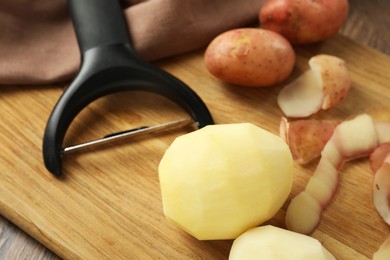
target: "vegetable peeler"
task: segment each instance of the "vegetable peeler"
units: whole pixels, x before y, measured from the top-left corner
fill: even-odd
[[[55,106],[48,120],[43,137],[43,157],[45,166],[49,172],[57,176],[62,174],[62,167],[61,158],[66,152],[82,147],[96,144],[129,135],[135,135],[157,131],[170,127],[184,126],[190,122],[200,128],[213,123],[212,117],[207,107],[198,95],[187,85],[172,75],[142,60],[133,50],[126,22],[120,4],[117,0],[69,0],[68,2],[72,19],[76,34],[81,55],[81,64],[78,74],[62,95]],[[166,97],[176,103],[189,113],[191,119],[177,121],[150,127],[142,127],[125,132],[110,135],[98,140],[64,149],[62,145],[67,130],[73,120],[82,109],[92,102],[101,97],[112,93],[129,90],[142,90],[156,93]]]

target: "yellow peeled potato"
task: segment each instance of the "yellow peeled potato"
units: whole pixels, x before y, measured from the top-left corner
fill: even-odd
[[[292,184],[293,160],[289,149],[285,142],[279,137],[250,123],[237,124],[211,125],[179,137],[173,142],[164,155],[159,166],[159,175],[162,197],[163,208],[166,218],[180,227],[199,240],[234,239],[249,228],[256,226],[272,218],[281,207],[290,193]]]
[[[221,34],[212,41],[207,48],[204,57],[206,66],[211,73],[216,77],[225,82],[250,87],[264,87],[274,85],[286,79],[292,72],[295,62],[295,53],[289,42],[281,35],[271,31],[258,28],[242,28],[240,29],[234,29]]]
[[[249,230],[244,233],[235,240],[230,251],[229,260],[281,260],[335,260],[336,258],[316,239],[312,237],[273,226],[268,225],[266,226],[256,227]]]

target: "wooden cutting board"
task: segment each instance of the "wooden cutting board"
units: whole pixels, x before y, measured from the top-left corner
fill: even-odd
[[[43,166],[41,144],[46,121],[55,103],[63,91],[65,85],[45,86],[2,87],[0,91],[0,107],[2,114],[0,121],[0,213],[62,257],[69,259],[227,259],[232,241],[198,241],[168,222],[163,215],[161,202],[157,168],[163,154],[175,137],[195,129],[190,127],[138,138],[71,155],[64,158],[64,178],[57,178],[48,173]],[[372,176],[367,159],[361,159],[346,164],[342,170],[339,187],[333,202],[325,211],[320,225],[313,235],[317,238],[339,259],[368,259],[390,234],[390,229],[381,219],[374,208],[371,195]],[[208,73],[204,65],[201,50],[156,64],[172,73],[192,87],[206,103],[217,123],[229,123],[250,122],[277,134],[280,119],[283,115],[277,106],[276,97],[283,85],[267,88],[244,88],[221,83]],[[390,57],[357,44],[340,35],[321,44],[297,49],[297,64],[291,80],[308,68],[307,61],[313,54],[324,53],[336,55],[346,60],[353,80],[353,86],[348,97],[343,103],[328,111],[317,114],[312,118],[343,119],[365,112],[390,119]],[[152,125],[177,119],[188,117],[178,106],[157,95],[141,92],[126,92],[101,98],[82,111],[72,124],[66,137],[65,144],[73,144],[100,137],[106,134],[145,125]],[[313,163],[305,167],[296,166],[292,193],[288,201],[304,187],[316,165]],[[268,224],[284,227],[284,217],[287,203]]]

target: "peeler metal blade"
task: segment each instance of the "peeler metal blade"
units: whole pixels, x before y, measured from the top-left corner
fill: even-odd
[[[62,155],[66,155],[78,151],[116,141],[132,138],[139,136],[144,135],[165,131],[175,128],[183,127],[191,125],[197,125],[197,123],[194,123],[192,119],[188,118],[187,119],[183,119],[169,122],[157,125],[149,126],[144,126],[136,128],[107,135],[99,139],[94,140],[66,147],[62,149]]]

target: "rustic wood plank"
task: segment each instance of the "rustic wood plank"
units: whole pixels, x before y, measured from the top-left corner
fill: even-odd
[[[390,2],[386,0],[349,0],[350,8],[349,16],[347,21],[341,30],[340,33],[349,37],[360,43],[372,48],[377,49],[387,54],[390,54],[390,34],[387,32],[390,25],[390,21],[388,13],[390,6]]]
[[[0,216],[0,259],[48,259],[52,260],[59,258],[56,256],[36,241],[32,239],[26,234],[21,230]]]

